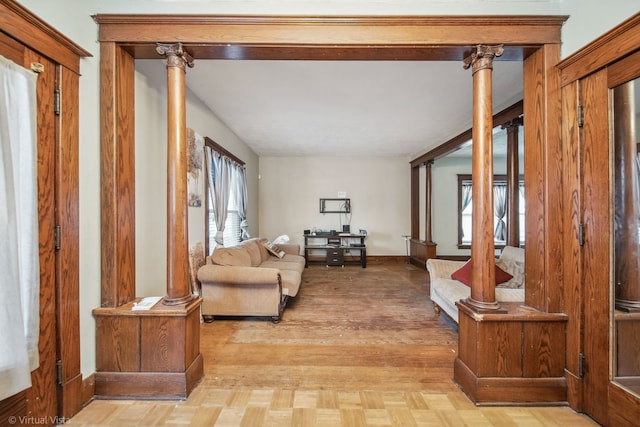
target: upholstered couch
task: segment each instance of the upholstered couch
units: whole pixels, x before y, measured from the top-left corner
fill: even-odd
[[[465,265],[467,261],[455,261],[439,259],[429,259],[426,266],[430,276],[430,296],[437,314],[443,311],[458,324],[458,309],[455,302],[470,296],[470,287],[450,276],[456,272]],[[513,301],[517,302],[524,301],[524,249],[507,246],[502,251],[500,256],[496,261],[496,265],[513,277],[507,281],[496,285],[496,301]]]
[[[218,247],[206,259],[206,264],[198,269],[197,278],[200,283],[202,302],[201,310],[205,321],[213,320],[213,316],[267,316],[279,322],[288,299],[296,296],[299,290],[305,265],[305,258],[299,254],[299,244],[282,244],[269,248],[266,239],[254,238],[232,247]]]

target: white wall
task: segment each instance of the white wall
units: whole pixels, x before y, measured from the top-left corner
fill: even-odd
[[[367,255],[405,255],[405,245],[402,236],[410,233],[410,219],[407,208],[410,204],[410,167],[408,158],[396,158],[378,157],[356,158],[340,157],[328,158],[286,157],[261,157],[260,162],[259,192],[260,196],[260,231],[262,236],[272,239],[282,234],[287,234],[293,243],[304,244],[302,234],[304,229],[340,230],[345,221],[343,214],[319,214],[319,198],[338,198],[338,192],[344,191],[351,200],[352,212],[350,225],[352,230],[366,229],[368,233],[367,242]]]
[[[519,1],[497,0],[430,0],[225,0],[174,1],[168,0],[84,0],[20,0],[22,4],[62,33],[92,53],[93,57],[81,60],[80,98],[80,290],[81,367],[84,377],[95,371],[95,325],[90,311],[100,304],[100,254],[99,111],[99,45],[97,41],[97,27],[90,16],[97,13],[192,13],[215,14],[303,14],[363,15],[390,14],[405,15],[453,14],[562,14],[573,15],[562,30],[564,58],[637,12],[637,2],[626,0],[523,0]],[[269,224],[265,221],[264,234],[277,234],[289,229],[288,225]],[[353,224],[359,222],[356,201]],[[299,233],[300,227],[296,225],[289,234]],[[203,127],[203,133],[212,131]],[[326,191],[337,191],[329,187]]]

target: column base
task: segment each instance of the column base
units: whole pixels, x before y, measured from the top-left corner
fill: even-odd
[[[500,304],[496,301],[492,302],[488,302],[478,301],[470,297],[467,298],[458,302],[458,304],[463,304],[473,311],[479,313],[506,313],[508,310],[503,309]]]
[[[185,304],[169,306],[158,303],[148,310],[140,311],[133,311],[134,300],[117,308],[96,308],[93,312],[96,322],[97,331],[96,342],[97,348],[95,382],[95,396],[99,398],[122,399],[186,399],[190,393],[203,376],[203,358],[200,352],[200,306],[203,301],[199,298],[195,298]]]

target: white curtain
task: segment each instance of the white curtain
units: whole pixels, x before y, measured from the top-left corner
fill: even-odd
[[[248,198],[246,180],[246,169],[240,165],[234,165],[233,169],[233,173],[235,176],[233,180],[236,186],[236,190],[234,193],[236,196],[236,204],[240,222],[240,227],[241,233],[240,240],[246,240],[250,238],[248,231],[247,210]]]
[[[506,222],[503,220],[506,214],[507,204],[507,186],[504,184],[494,184],[493,191],[494,189],[494,214],[498,220],[495,228],[494,235],[495,238],[500,241],[506,241]]]
[[[463,183],[462,186],[461,208],[461,212],[462,212],[467,208],[469,204],[472,200],[472,184],[470,183]]]
[[[230,166],[231,160],[208,147],[205,147],[205,152],[208,169],[209,193],[210,202],[212,203],[213,213],[217,229],[215,240],[218,245],[224,245],[223,238],[229,200],[230,194],[230,184],[231,177]]]
[[[13,395],[31,386],[31,370],[38,368],[39,307],[39,261],[37,203],[36,87],[37,75],[0,56],[0,296],[0,384],[0,400]]]

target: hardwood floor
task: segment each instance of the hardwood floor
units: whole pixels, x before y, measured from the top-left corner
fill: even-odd
[[[205,363],[205,378],[186,401],[94,401],[66,424],[75,426],[172,425],[207,426],[511,426],[590,426],[598,424],[566,407],[475,407],[452,381],[453,364],[457,351],[457,332],[445,319],[435,316],[428,294],[428,273],[402,263],[369,263],[368,268],[311,266],[305,271],[300,292],[287,308],[280,324],[273,324],[267,319],[244,318],[224,318],[201,326],[201,345]]]

